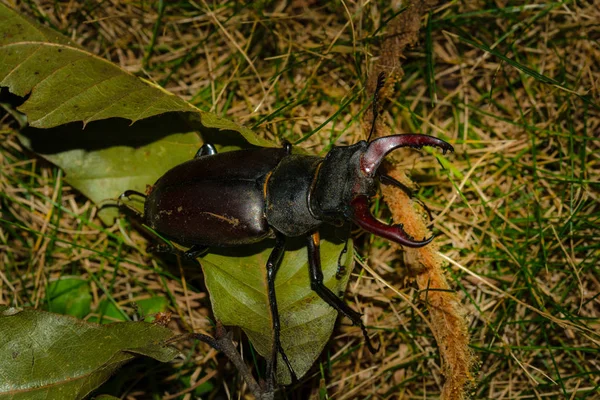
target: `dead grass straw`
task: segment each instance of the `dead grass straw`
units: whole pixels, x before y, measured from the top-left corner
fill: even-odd
[[[437,231],[436,245],[449,266],[443,274],[429,272],[440,261],[434,253],[403,252],[383,241],[356,233],[357,255],[375,274],[355,271],[346,296],[382,342],[382,352],[372,356],[363,348],[360,330],[341,320],[326,351],[302,386],[287,394],[289,398],[416,399],[459,396],[471,365],[463,323],[451,315],[465,315],[471,339],[470,349],[479,361],[471,397],[489,399],[594,398],[600,387],[600,317],[600,251],[600,132],[599,9],[594,2],[534,2],[516,6],[487,1],[444,3],[407,21],[408,35],[394,35],[393,18],[403,7],[390,1],[318,2],[311,0],[248,2],[168,2],[162,13],[150,2],[84,2],[39,0],[34,2],[8,2],[28,15],[62,31],[85,48],[161,85],[198,106],[247,125],[266,138],[298,142],[309,153],[324,154],[332,144],[349,144],[365,138],[363,125],[371,120],[363,114],[374,90],[364,80],[376,78],[384,49],[406,46],[390,66],[401,64],[403,76],[391,87],[378,128],[379,134],[410,132],[432,134],[454,143],[457,153],[439,161],[424,152],[406,151],[393,164],[418,184],[413,195],[433,212],[431,225],[420,219],[421,208],[395,192],[390,213],[378,203],[381,218],[393,218],[418,238]],[[102,227],[96,217],[96,208],[66,184],[64,176],[20,147],[10,117],[2,116],[0,156],[0,304],[46,307],[46,287],[60,278],[73,276],[88,281],[92,298],[90,316],[97,315],[100,304],[110,303],[120,318],[136,317],[135,300],[156,297],[166,298],[173,331],[210,329],[210,308],[197,270],[183,266],[184,281],[175,275],[169,263],[144,254],[146,243],[124,219],[112,227]],[[215,352],[204,346],[176,365],[132,366],[113,393],[128,399],[158,397],[245,396],[247,392],[237,375]],[[457,307],[458,298],[467,311],[441,311]],[[429,265],[423,270],[405,267],[417,263]],[[253,355],[242,342],[250,366]],[[383,46],[388,39],[399,44]]]

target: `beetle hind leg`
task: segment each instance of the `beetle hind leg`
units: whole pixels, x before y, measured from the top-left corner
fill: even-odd
[[[360,327],[365,339],[365,342],[370,352],[374,354],[379,350],[379,345],[376,349],[372,343],[367,331],[361,319],[362,315],[352,309],[341,299],[337,296],[328,288],[323,283],[323,274],[321,269],[319,236],[318,232],[308,236],[308,258],[310,273],[311,288],[318,294],[320,298],[336,310],[351,320],[353,324]]]
[[[143,214],[142,212],[126,202],[123,201],[123,199],[127,199],[128,202],[132,199],[130,197],[133,195],[141,197],[144,199],[148,198],[146,194],[133,190],[127,190],[118,196],[117,203],[118,208],[124,207],[132,213],[136,215],[138,218],[143,219]]]
[[[151,244],[146,247],[146,252],[151,253],[169,253],[176,254],[176,250],[171,246],[167,244],[163,243],[154,243],[156,244]]]
[[[199,257],[207,253],[209,249],[209,247],[208,246],[196,245],[191,245],[193,246],[183,253],[184,257],[191,260],[195,260]]]
[[[192,261],[197,261],[197,258],[207,253],[210,247],[198,245],[192,245],[188,250],[184,251],[180,250],[173,246],[165,243],[155,243],[147,246],[146,251],[150,253],[166,253],[183,256],[185,258]]]
[[[271,253],[267,262],[267,272],[268,296],[273,329],[271,358],[267,368],[267,377],[275,377],[277,354],[281,354],[282,358],[291,374],[292,382],[296,382],[298,380],[289,360],[283,349],[280,339],[280,331],[281,329],[276,297],[275,286],[275,280],[277,271],[281,263],[285,249],[285,238],[281,233],[277,233],[276,239],[276,243]]]

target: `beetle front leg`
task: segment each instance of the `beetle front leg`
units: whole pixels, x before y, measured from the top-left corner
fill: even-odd
[[[281,263],[285,249],[285,238],[283,234],[277,232],[276,237],[276,243],[270,255],[266,265],[267,269],[268,296],[271,316],[273,323],[272,352],[272,356],[271,360],[268,364],[267,371],[267,376],[270,377],[274,376],[276,369],[277,354],[280,353],[286,365],[290,372],[293,382],[297,381],[297,377],[286,354],[283,349],[280,339],[280,323],[275,290],[275,280],[277,271]]]
[[[404,192],[408,196],[412,198],[412,200],[417,202],[427,213],[429,217],[429,220],[433,220],[431,212],[424,202],[417,198],[414,198],[412,190],[407,186],[390,176],[385,174],[378,174],[381,183],[386,185],[390,185],[398,188]]]
[[[407,194],[407,196],[411,197],[413,196],[413,192],[409,187],[390,176],[386,174],[380,173],[379,172],[378,176],[382,184],[395,186]]]
[[[308,259],[310,274],[311,287],[319,296],[324,301],[336,310],[350,319],[354,325],[360,326],[368,348],[371,353],[376,353],[378,350],[372,344],[361,318],[363,315],[353,310],[341,299],[337,296],[328,288],[323,283],[323,276],[320,257],[320,237],[318,231],[308,236]]]

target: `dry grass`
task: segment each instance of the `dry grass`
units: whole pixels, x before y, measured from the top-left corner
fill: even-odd
[[[394,162],[419,184],[416,196],[432,211],[441,257],[448,261],[446,275],[466,310],[472,351],[478,360],[472,397],[495,399],[600,398],[599,202],[600,184],[600,86],[599,9],[595,3],[533,3],[523,7],[501,7],[499,3],[477,2],[444,4],[424,18],[419,43],[401,60],[405,75],[396,87],[396,97],[384,105],[383,121],[396,132],[422,132],[450,140],[456,149],[445,168],[426,152],[406,152]],[[400,6],[379,2],[332,2],[324,7],[311,0],[242,3],[168,2],[160,18],[156,8],[145,3],[111,1],[98,3],[37,0],[18,4],[22,11],[57,28],[89,50],[165,86],[169,90],[201,107],[242,123],[268,138],[296,142],[310,152],[323,154],[332,144],[352,143],[365,138],[361,115],[372,93],[363,90],[389,28],[387,21]],[[94,309],[102,299],[113,301],[124,316],[135,315],[131,302],[156,295],[167,297],[175,314],[173,329],[209,329],[210,308],[197,271],[181,267],[184,279],[171,275],[163,262],[143,254],[144,241],[124,221],[105,229],[95,217],[96,208],[66,185],[60,172],[21,149],[8,118],[4,117],[0,155],[0,303],[44,307],[47,283],[67,275],[81,276],[91,283]],[[357,267],[346,297],[367,315],[369,325],[378,330],[383,350],[372,356],[361,345],[360,331],[343,321],[311,376],[288,394],[297,398],[437,398],[443,389],[443,369],[424,298],[410,278],[415,275],[408,254],[382,240],[361,235],[358,252],[383,282]],[[187,361],[176,366],[136,363],[104,389],[128,398],[193,398],[191,388],[213,388],[212,398],[242,398],[245,392],[234,371],[223,367],[214,351],[189,353]]]

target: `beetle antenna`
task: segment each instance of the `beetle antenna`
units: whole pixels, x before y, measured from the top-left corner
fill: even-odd
[[[373,118],[371,127],[369,135],[366,142],[369,142],[375,130],[376,122],[379,113],[378,112],[379,92],[383,87],[385,83],[385,73],[381,72],[378,76],[377,80],[377,84],[374,92],[372,104],[372,110]]]

